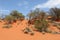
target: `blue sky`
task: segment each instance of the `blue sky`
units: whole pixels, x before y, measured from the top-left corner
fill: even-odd
[[[60,7],[60,0],[0,0],[0,14],[8,14],[13,10],[17,10],[25,15],[31,11],[29,10],[35,10],[33,9],[39,8],[45,11],[49,9],[49,8],[56,7]]]

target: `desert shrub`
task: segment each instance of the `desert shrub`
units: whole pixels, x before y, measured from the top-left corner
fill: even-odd
[[[35,23],[35,28],[39,31],[41,32],[44,31],[46,32],[47,27],[48,29],[48,24],[46,20],[36,20]]]
[[[9,28],[13,27],[9,24],[10,25],[4,25],[3,28]]]
[[[30,29],[27,27],[22,31],[27,34],[30,32]]]
[[[9,23],[7,24],[11,24],[14,19],[13,16],[9,15],[8,14],[5,18],[5,20]]]
[[[60,19],[60,8],[58,8],[54,7],[56,8],[52,8],[50,9],[50,13],[53,17],[52,18],[53,21],[57,20],[55,21],[59,21]]]
[[[13,19],[19,20],[23,20],[25,16],[21,13],[16,10],[14,10],[9,14],[15,18]]]
[[[55,26],[60,30],[60,26],[59,25]]]
[[[29,33],[30,35],[34,35],[34,32],[29,28],[27,27],[22,31],[27,34]]]
[[[39,29],[37,30],[41,31],[40,28],[41,30],[40,21],[38,20],[36,20],[34,24],[36,29]]]
[[[53,26],[57,27],[60,31],[60,23],[53,22],[55,23],[53,23],[54,25]]]
[[[54,31],[54,32],[51,33],[53,34],[60,34],[60,32],[58,32]]]
[[[23,21],[25,18],[25,16],[21,16],[20,20]]]
[[[51,31],[48,27],[46,30],[47,33],[52,33],[52,29]]]
[[[28,34],[28,32],[29,31],[25,30],[24,33]]]
[[[7,24],[10,24],[17,21],[18,20],[24,20],[25,16],[21,13],[16,10],[14,10],[8,15],[6,15],[4,19],[9,23]]]
[[[31,32],[30,35],[34,35],[34,32]]]

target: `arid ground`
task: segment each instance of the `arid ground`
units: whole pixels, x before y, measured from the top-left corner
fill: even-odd
[[[45,33],[45,35],[41,34],[43,33],[37,32],[35,30],[34,35],[26,34],[25,35],[23,31],[22,31],[27,25],[27,21],[25,20],[21,22],[17,21],[17,23],[12,24],[13,27],[9,29],[5,28],[2,28],[2,27],[4,23],[5,22],[0,22],[0,40],[60,40],[60,34],[55,34]],[[19,25],[18,26],[18,24],[19,24]]]

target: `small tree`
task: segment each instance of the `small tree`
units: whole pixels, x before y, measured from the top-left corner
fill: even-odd
[[[24,19],[24,15],[16,10],[13,11],[9,14],[14,17],[16,19],[21,19],[19,20]]]
[[[40,15],[40,11],[37,7],[35,10],[31,11],[30,12],[27,16],[28,16],[30,20],[38,17],[39,15],[40,17],[39,13]]]
[[[56,20],[60,20],[60,8],[51,8],[50,10],[50,14],[54,17],[51,19]]]

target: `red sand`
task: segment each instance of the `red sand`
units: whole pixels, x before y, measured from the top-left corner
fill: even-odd
[[[26,25],[27,21],[25,20],[21,22],[17,21],[19,22],[13,24],[12,23],[13,27],[9,29],[3,28],[2,29],[3,23],[0,23],[0,40],[60,40],[60,34],[52,34],[46,33],[44,36],[42,33],[38,32],[34,32],[34,35],[33,36],[29,34],[23,34],[25,33],[21,31],[26,27]],[[18,26],[17,23],[20,23]]]

